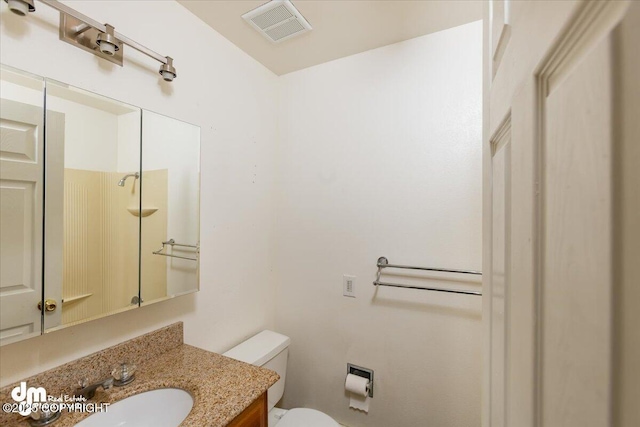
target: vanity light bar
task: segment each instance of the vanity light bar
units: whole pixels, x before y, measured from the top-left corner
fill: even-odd
[[[162,63],[158,73],[167,81],[172,81],[177,76],[172,57],[163,56],[125,36],[115,31],[113,26],[101,23],[56,0],[38,0],[44,4],[61,12],[60,29],[60,39],[95,54],[100,57],[122,66],[123,55],[121,45],[126,45]],[[26,11],[31,12],[36,11],[32,0],[5,0],[11,11],[21,16],[26,15]],[[90,35],[90,31],[97,32],[97,35]]]

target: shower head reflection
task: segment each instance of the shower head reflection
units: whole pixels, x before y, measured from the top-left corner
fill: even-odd
[[[118,186],[123,187],[124,187],[127,178],[131,177],[135,177],[135,179],[138,179],[140,175],[138,174],[140,173],[136,172],[134,173],[125,175],[118,183]]]

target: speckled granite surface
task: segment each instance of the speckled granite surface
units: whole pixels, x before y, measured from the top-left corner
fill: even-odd
[[[182,343],[182,323],[180,322],[58,367],[26,379],[27,386],[44,386],[49,395],[73,394],[79,378],[86,377],[92,383],[110,376],[111,368],[121,362],[126,361],[137,364],[136,379],[129,385],[98,391],[91,402],[100,403],[107,402],[112,404],[127,397],[146,391],[167,387],[184,389],[190,393],[194,399],[193,409],[184,421],[182,426],[203,426],[224,427],[280,378],[275,372],[243,363],[220,355],[187,345]],[[23,416],[0,412],[0,426],[29,426]],[[90,415],[86,413],[64,413],[53,427],[71,426]],[[0,389],[0,403],[11,402],[10,392],[18,384],[12,384]]]

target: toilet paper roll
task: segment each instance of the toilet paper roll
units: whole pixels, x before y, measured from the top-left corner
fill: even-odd
[[[348,374],[345,383],[345,389],[350,393],[350,407],[356,409],[366,412],[368,412],[371,398],[368,396],[369,388],[369,379],[352,374]]]
[[[345,383],[345,389],[349,392],[363,397],[368,395],[369,389],[369,380],[363,377],[351,374],[348,374]]]

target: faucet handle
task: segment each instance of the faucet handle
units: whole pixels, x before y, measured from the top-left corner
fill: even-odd
[[[61,411],[44,410],[41,405],[37,405],[32,411],[30,415],[29,424],[32,426],[45,426],[50,424],[57,420],[61,415]]]
[[[127,363],[122,363],[114,368],[111,373],[114,379],[113,385],[118,386],[123,386],[133,381],[135,377],[136,365]]]

